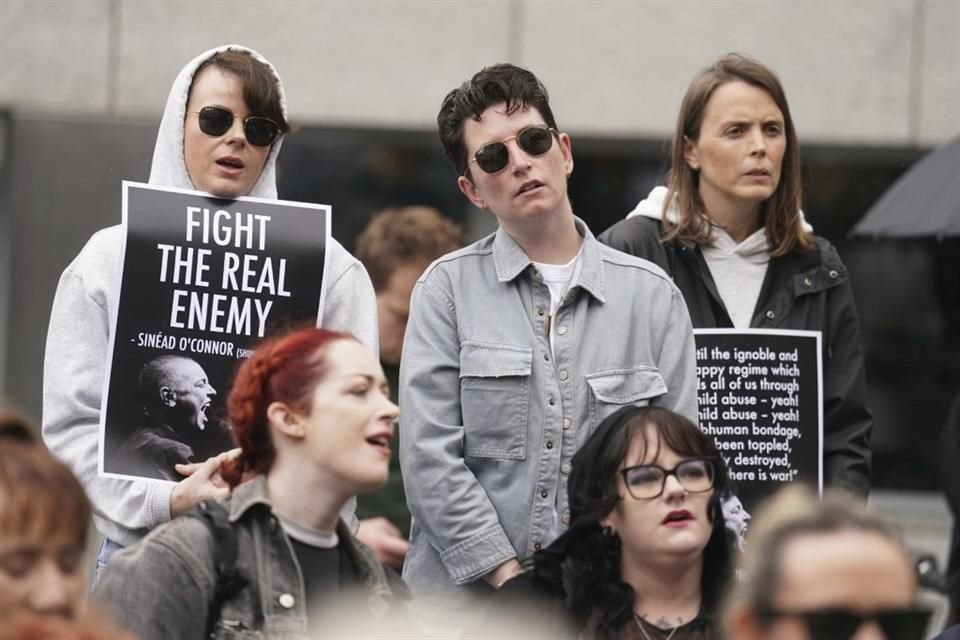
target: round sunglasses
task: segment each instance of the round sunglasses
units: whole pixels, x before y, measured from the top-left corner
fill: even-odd
[[[239,117],[229,110],[221,107],[207,106],[202,108],[197,112],[187,112],[198,115],[199,128],[204,134],[215,137],[221,136],[227,133],[232,126],[235,119]],[[278,124],[269,118],[258,116],[249,116],[243,120],[243,129],[246,139],[251,145],[263,147],[271,145],[278,135],[280,128]]]
[[[480,169],[489,174],[493,174],[503,170],[507,166],[509,159],[509,153],[506,142],[516,139],[518,147],[531,156],[539,156],[549,151],[553,143],[553,135],[558,134],[556,130],[544,124],[529,126],[502,141],[494,142],[485,145],[478,149],[468,164],[475,162]]]

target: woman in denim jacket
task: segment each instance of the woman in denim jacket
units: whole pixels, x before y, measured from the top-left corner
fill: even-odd
[[[353,625],[382,619],[399,592],[405,592],[399,579],[391,580],[371,550],[355,539],[338,515],[350,496],[374,490],[386,481],[397,406],[390,401],[387,382],[375,356],[350,334],[308,328],[265,341],[239,369],[228,402],[229,418],[241,451],[224,453],[222,480],[236,488],[224,502],[237,550],[235,566],[225,566],[222,533],[202,517],[181,517],[153,531],[140,543],[117,554],[95,588],[96,594],[114,609],[119,621],[146,640],[261,637],[305,638],[338,623],[347,625],[346,634],[354,633]],[[239,576],[239,585],[229,589],[227,577],[234,568]],[[356,607],[343,607],[352,595]]]

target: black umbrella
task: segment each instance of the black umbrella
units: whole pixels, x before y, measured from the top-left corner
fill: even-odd
[[[933,237],[960,236],[960,136],[949,144],[930,153],[917,162],[886,191],[854,228],[850,235],[878,237]]]

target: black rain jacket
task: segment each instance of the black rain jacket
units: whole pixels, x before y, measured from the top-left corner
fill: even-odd
[[[864,498],[870,490],[870,442],[873,420],[868,404],[860,329],[852,290],[846,268],[832,244],[815,235],[816,247],[810,252],[795,251],[780,257],[771,258],[750,325],[754,328],[821,331],[823,354],[824,486],[840,486]],[[694,328],[725,328],[733,326],[701,251],[695,243],[679,240],[662,242],[664,230],[660,221],[642,216],[635,216],[619,222],[599,236],[600,241],[618,250],[654,262],[669,274],[685,297]]]

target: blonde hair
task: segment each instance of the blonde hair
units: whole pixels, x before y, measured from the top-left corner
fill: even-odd
[[[781,564],[784,547],[801,535],[856,531],[881,535],[901,551],[905,558],[910,558],[897,531],[882,519],[868,512],[862,503],[849,494],[838,490],[828,490],[821,500],[808,488],[800,485],[790,485],[781,490],[762,504],[751,526],[750,536],[737,573],[740,579],[735,582],[724,606],[724,619],[728,626],[734,613],[745,608],[755,611],[770,608],[781,579]]]

